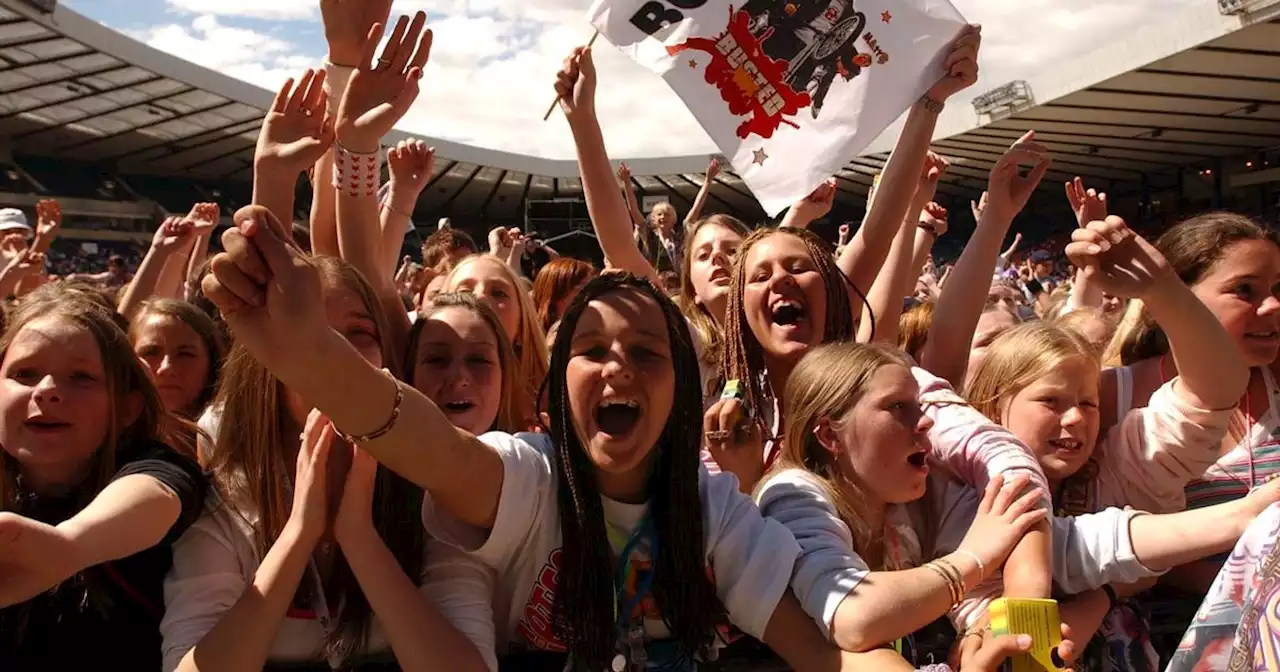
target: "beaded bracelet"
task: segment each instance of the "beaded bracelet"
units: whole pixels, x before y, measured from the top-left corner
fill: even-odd
[[[353,152],[339,144],[335,144],[332,185],[339,194],[354,197],[376,197],[380,184],[382,154],[377,152],[367,154]]]
[[[395,426],[399,417],[404,396],[404,389],[400,382],[386,369],[381,370],[394,384],[396,392],[389,418],[381,427],[367,434],[356,436],[349,435],[334,427],[334,432],[340,438],[353,446],[357,446],[379,438],[390,432]]]

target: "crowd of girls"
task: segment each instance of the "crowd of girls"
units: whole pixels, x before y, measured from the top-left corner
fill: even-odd
[[[324,67],[283,85],[263,124],[254,167],[254,204],[235,213],[219,254],[205,255],[219,206],[205,203],[161,225],[137,274],[118,298],[72,281],[18,289],[0,340],[0,660],[3,670],[114,668],[133,670],[945,670],[988,672],[1035,643],[1027,636],[992,635],[987,606],[998,596],[1058,599],[1063,637],[1054,654],[1074,670],[1224,670],[1275,644],[1255,624],[1275,571],[1280,448],[1275,361],[1280,348],[1280,239],[1230,212],[1194,216],[1149,243],[1077,179],[1066,186],[1079,225],[1065,251],[1076,272],[1059,284],[1033,263],[1019,280],[1006,275],[1014,248],[1001,252],[1013,221],[1049,170],[1050,156],[1031,131],[1012,145],[992,171],[973,235],[943,281],[923,269],[949,215],[932,197],[948,162],[928,150],[941,106],[976,80],[981,31],[971,26],[958,35],[936,83],[910,111],[863,224],[834,245],[806,229],[831,210],[832,183],[795,203],[778,227],[753,227],[727,214],[702,215],[706,187],[683,222],[669,205],[643,218],[625,167],[615,172],[593,107],[598,81],[590,49],[574,49],[555,78],[555,91],[573,134],[588,211],[609,268],[563,257],[526,279],[519,258],[534,248],[517,229],[494,229],[485,254],[466,233],[443,227],[424,245],[422,262],[396,266],[411,209],[433,173],[433,151],[418,141],[388,151],[389,184],[366,188],[384,138],[413,102],[433,44],[424,13],[397,19],[384,43],[391,2],[321,2],[329,53]],[[306,177],[315,189],[309,231],[288,228],[294,183]],[[1200,609],[1192,626],[1173,618]]]

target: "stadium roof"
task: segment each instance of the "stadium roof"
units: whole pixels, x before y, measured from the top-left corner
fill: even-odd
[[[935,147],[954,161],[940,193],[959,199],[974,198],[983,188],[991,165],[1014,139],[1033,128],[1054,153],[1055,165],[1043,187],[1061,200],[1060,183],[1078,174],[1113,191],[1145,180],[1174,181],[1179,168],[1210,168],[1215,160],[1280,147],[1280,5],[1273,0],[1209,0],[1025,81],[998,86],[970,105],[951,105],[940,121]],[[158,51],[64,7],[44,15],[22,0],[0,0],[0,133],[17,153],[108,162],[121,172],[187,176],[209,180],[248,180],[257,131],[272,93]],[[437,171],[419,206],[426,211],[470,217],[517,218],[525,198],[579,197],[582,191],[575,161],[544,159],[429,138],[437,150]],[[673,203],[687,207],[702,184],[706,155],[627,160],[644,195],[667,195]],[[893,139],[888,133],[839,174],[839,201],[860,208],[874,175],[881,168]],[[741,179],[727,170],[713,187],[709,210],[732,210],[745,216],[763,214]]]

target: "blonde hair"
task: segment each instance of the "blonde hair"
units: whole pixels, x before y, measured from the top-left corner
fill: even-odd
[[[524,290],[520,280],[508,265],[496,257],[486,254],[476,254],[463,259],[451,270],[445,281],[445,291],[455,291],[454,282],[458,274],[470,264],[482,263],[497,270],[510,284],[515,292],[520,314],[520,323],[514,334],[508,334],[512,348],[516,355],[517,363],[517,372],[526,385],[527,398],[532,399],[536,397],[547,374],[549,357],[545,336],[537,310],[528,291]]]
[[[432,298],[428,306],[411,328],[406,358],[404,381],[410,385],[415,385],[414,375],[422,333],[431,316],[438,312],[452,308],[466,310],[481,318],[494,334],[497,344],[500,371],[501,397],[497,415],[492,425],[493,430],[513,433],[527,430],[535,424],[533,397],[529,397],[516,370],[515,359],[510,340],[493,310],[473,294],[465,292],[439,294]]]
[[[1101,371],[1099,355],[1095,347],[1076,331],[1049,322],[1037,321],[1014,326],[995,339],[987,349],[985,356],[966,382],[964,396],[973,407],[997,424],[1002,423],[1001,410],[1006,401],[1065,361],[1079,357]]]
[[[910,361],[898,350],[881,344],[861,344],[845,341],[824,344],[814,348],[804,355],[788,379],[785,392],[786,423],[788,437],[772,470],[801,469],[813,475],[823,484],[841,519],[850,529],[853,539],[853,550],[874,566],[883,562],[882,530],[873,530],[868,527],[863,485],[840,468],[839,457],[818,441],[815,432],[823,418],[835,425],[842,423],[861,397],[867,392],[872,377],[881,367],[895,365],[910,368]]]
[[[1093,307],[1083,307],[1074,310],[1051,321],[1064,328],[1074,331],[1088,339],[1084,331],[1090,323],[1101,322],[1107,330],[1107,337],[1105,342],[1100,344],[1090,342],[1100,358],[1115,332],[1117,321],[1112,314],[1104,312],[1101,308]]]
[[[1147,319],[1144,304],[1141,299],[1131,299],[1119,321],[1111,339],[1101,356],[1103,365],[1109,367],[1126,366],[1146,358],[1146,354],[1160,349],[1164,340],[1163,333],[1155,326],[1154,321]]]
[[[935,309],[935,302],[927,301],[915,305],[902,313],[899,319],[899,334],[898,345],[907,354],[918,361],[921,351],[926,344]]]
[[[696,292],[692,284],[691,271],[694,251],[693,242],[700,231],[707,226],[716,226],[732,232],[745,240],[751,233],[749,228],[741,220],[726,214],[716,214],[697,220],[686,229],[680,278],[680,291],[674,300],[694,331],[693,335],[702,342],[703,367],[710,366],[719,369],[723,339],[721,326],[705,307],[697,301]]]

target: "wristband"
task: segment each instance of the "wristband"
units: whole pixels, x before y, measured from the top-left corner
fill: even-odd
[[[926,94],[919,99],[919,102],[925,110],[936,115],[940,115],[945,107],[944,103],[938,101],[931,98]]]
[[[380,182],[382,153],[378,152],[366,154],[352,152],[341,145],[335,143],[332,185],[339,194],[354,197],[376,197]]]

